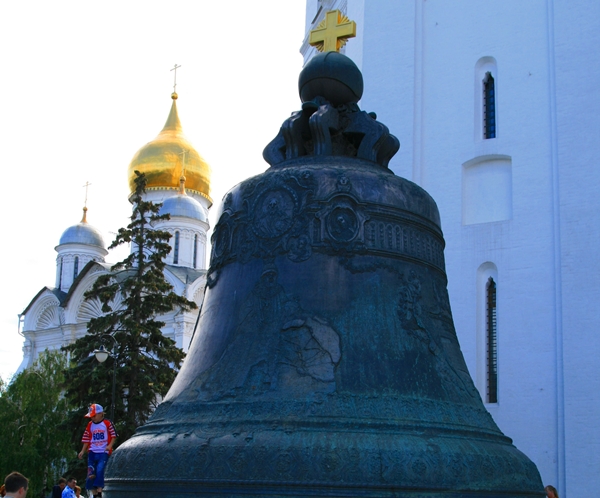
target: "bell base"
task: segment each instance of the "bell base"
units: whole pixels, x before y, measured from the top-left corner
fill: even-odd
[[[216,496],[226,498],[248,498],[252,497],[291,498],[320,497],[353,497],[376,498],[529,498],[540,498],[545,497],[545,493],[525,493],[517,491],[509,491],[501,492],[437,489],[439,490],[403,489],[393,486],[358,486],[322,483],[309,486],[302,484],[297,485],[289,483],[267,483],[244,481],[231,482],[227,481],[220,482],[190,481],[173,480],[172,482],[163,480],[137,480],[131,483],[124,482],[112,483],[105,489],[104,495],[108,498],[113,498],[117,496],[128,496],[159,495],[163,498],[178,498],[182,496]]]
[[[163,497],[186,495],[236,497],[248,496],[299,497],[307,496],[386,497],[442,497],[455,496],[484,497],[543,497],[542,486],[535,465],[504,437],[482,433],[465,438],[461,431],[434,429],[414,431],[400,425],[395,432],[339,431],[330,423],[319,431],[271,427],[249,431],[240,426],[217,430],[184,430],[177,424],[155,427],[153,432],[134,436],[115,452],[107,469],[107,496],[111,498],[138,495],[145,489]],[[131,479],[131,475],[147,477]]]

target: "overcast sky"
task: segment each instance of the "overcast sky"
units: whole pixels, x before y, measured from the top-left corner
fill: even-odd
[[[89,181],[88,221],[104,233],[107,246],[118,228],[126,225],[130,213],[126,169],[135,152],[157,135],[166,120],[171,103],[174,63],[182,66],[177,73],[178,111],[186,137],[213,168],[212,191],[214,202],[212,225],[216,208],[226,191],[237,183],[266,169],[261,150],[277,133],[282,121],[300,107],[296,81],[303,62],[299,51],[304,35],[305,0],[155,1],[121,0],[104,2],[21,0],[0,2],[0,142],[3,188],[0,204],[3,217],[3,239],[0,247],[3,275],[0,298],[0,375],[4,378],[16,370],[21,362],[23,338],[17,334],[17,317],[43,286],[55,286],[56,246],[64,229],[80,221],[85,194],[84,184]],[[112,263],[120,257],[110,254],[106,259]]]

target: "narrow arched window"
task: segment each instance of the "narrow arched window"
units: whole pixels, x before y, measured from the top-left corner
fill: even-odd
[[[76,255],[75,257],[74,260],[74,265],[73,279],[74,281],[78,274],[79,259]]]
[[[60,258],[59,267],[58,285],[58,289],[61,290],[62,284],[63,263],[63,257]]]
[[[193,255],[193,268],[196,269],[197,267],[197,258],[198,240],[198,236],[196,233],[194,236]]]
[[[175,237],[174,242],[174,247],[173,264],[178,264],[179,254],[180,237],[180,233],[176,230],[174,237]]]
[[[497,288],[493,278],[489,277],[486,286],[486,403],[497,403],[498,399],[498,373],[497,350],[497,324],[496,301]]]
[[[483,83],[483,134],[485,139],[496,138],[496,116],[495,93],[495,83],[491,73],[487,72],[484,78]]]

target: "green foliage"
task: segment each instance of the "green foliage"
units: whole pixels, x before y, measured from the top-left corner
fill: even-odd
[[[194,303],[174,293],[171,286],[164,278],[164,260],[172,248],[168,243],[171,236],[168,232],[153,229],[152,225],[162,219],[168,219],[168,215],[159,215],[160,204],[142,200],[146,182],[145,176],[136,171],[136,190],[132,199],[134,206],[130,224],[125,228],[121,228],[109,249],[130,242],[133,248],[129,256],[112,267],[112,273],[99,277],[92,288],[86,294],[86,299],[99,299],[104,315],[90,320],[87,334],[64,349],[71,353],[72,366],[67,372],[66,394],[73,406],[81,408],[73,415],[80,418],[85,412],[85,407],[92,403],[101,403],[109,415],[110,409],[113,367],[116,360],[116,376],[115,423],[121,442],[130,437],[138,426],[146,422],[158,398],[166,394],[174,379],[185,354],[173,342],[162,334],[161,329],[165,324],[155,318],[176,308],[187,310],[197,307]],[[102,342],[108,350],[113,351],[113,342],[106,334],[116,338],[116,358],[114,354],[101,365],[91,356]]]
[[[67,362],[64,354],[58,351],[46,351],[39,356],[35,364],[15,377],[8,385],[0,379],[0,439],[2,446],[0,453],[0,476],[4,477],[15,469],[30,479],[28,496],[40,496],[43,491],[47,492],[66,469],[69,460],[75,458],[75,453],[70,443],[69,434],[65,426],[68,410],[67,402],[62,395],[63,377]]]

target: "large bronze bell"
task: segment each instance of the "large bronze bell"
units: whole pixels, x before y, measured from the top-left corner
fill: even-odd
[[[108,465],[107,497],[155,495],[167,498],[195,495],[237,497],[359,496],[364,497],[542,497],[543,489],[536,466],[503,435],[485,409],[469,375],[456,337],[448,298],[440,220],[435,202],[422,188],[393,174],[386,166],[400,144],[373,115],[360,110],[356,104],[362,93],[362,76],[354,64],[342,54],[331,52],[314,57],[299,77],[303,108],[291,116],[264,154],[271,167],[264,173],[240,184],[227,193],[214,234],[207,289],[198,327],[187,358],[173,386],[147,425],[116,451]]]

